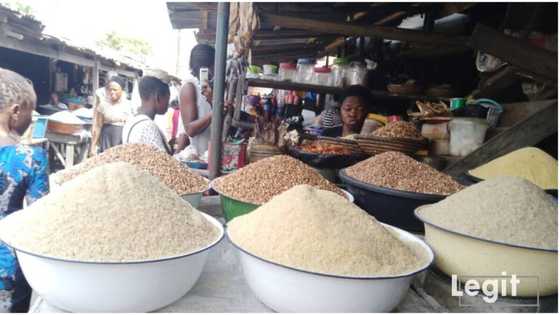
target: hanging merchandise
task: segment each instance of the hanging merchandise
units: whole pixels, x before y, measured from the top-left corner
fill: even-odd
[[[481,72],[492,72],[497,70],[506,64],[506,63],[501,60],[500,59],[489,54],[478,51],[477,53],[476,62],[476,66],[478,71]]]

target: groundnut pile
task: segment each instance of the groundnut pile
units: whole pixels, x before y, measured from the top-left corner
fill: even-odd
[[[421,140],[422,136],[413,123],[404,121],[395,121],[389,123],[385,126],[374,131],[372,134],[374,136],[390,138],[405,138],[410,139]]]
[[[128,144],[116,146],[71,168],[59,172],[54,175],[54,180],[57,184],[61,184],[78,176],[98,166],[117,161],[127,162],[147,171],[154,176],[158,177],[166,185],[180,195],[191,193],[200,192],[206,190],[208,184],[203,177],[190,171],[179,162],[172,157],[150,145],[142,144]]]
[[[446,195],[452,194],[462,189],[464,187],[451,177],[434,169],[428,165],[417,161],[402,153],[390,151],[372,157],[354,165],[346,169],[346,174],[351,177],[363,182],[383,187],[412,192],[431,194]]]
[[[259,205],[269,201],[272,197],[281,193],[297,185],[307,184],[320,189],[332,191],[344,196],[343,192],[337,187],[324,178],[314,170],[302,162],[286,155],[277,155],[248,165],[234,173],[221,178],[215,182],[214,187],[221,193],[238,200],[245,202]]]

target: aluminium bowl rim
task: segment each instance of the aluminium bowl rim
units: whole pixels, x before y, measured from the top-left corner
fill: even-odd
[[[407,235],[411,237],[418,243],[425,246],[420,246],[425,253],[428,253],[429,259],[419,268],[404,274],[400,274],[392,276],[349,276],[330,274],[310,271],[288,266],[260,257],[244,249],[232,240],[229,234],[229,229],[226,225],[226,235],[229,242],[238,250],[260,261],[293,271],[315,276],[321,276],[330,278],[350,280],[358,280],[362,281],[373,280],[392,280],[411,277],[420,273],[428,269],[432,265],[435,260],[435,253],[429,244],[411,233],[390,225],[379,222],[382,225],[394,229],[398,233]]]

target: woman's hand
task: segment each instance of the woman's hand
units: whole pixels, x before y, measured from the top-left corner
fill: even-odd
[[[213,91],[208,82],[203,82],[202,85],[201,89],[201,93],[206,99],[208,103],[212,106]]]

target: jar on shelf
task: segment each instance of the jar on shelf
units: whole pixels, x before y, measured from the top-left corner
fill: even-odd
[[[345,73],[346,84],[349,86],[354,85],[363,85],[367,70],[364,64],[360,62],[352,62],[348,67]]]
[[[374,114],[368,114],[368,115],[364,121],[360,134],[363,135],[367,136],[372,134],[375,130],[384,126],[384,122],[379,119],[380,115]]]
[[[315,66],[313,75],[312,84],[314,84],[324,86],[332,86],[332,74],[331,69],[327,66],[323,66],[325,67],[316,67]]]
[[[310,84],[312,81],[313,76],[314,72],[314,66],[315,62],[313,59],[305,58],[300,58],[297,63],[297,67],[296,80],[297,83]]]
[[[279,68],[279,72],[278,77],[280,81],[291,81],[291,82],[295,81],[295,77],[297,72],[297,67],[295,64],[291,63],[280,63]]]
[[[270,64],[267,64],[263,65],[263,72],[262,79],[269,80],[273,80],[273,81],[277,79],[278,66]]]
[[[342,88],[342,87],[346,86],[346,77],[345,79],[347,68],[348,70],[349,63],[347,59],[342,57],[340,57],[335,59],[333,64],[332,71],[333,86]]]

